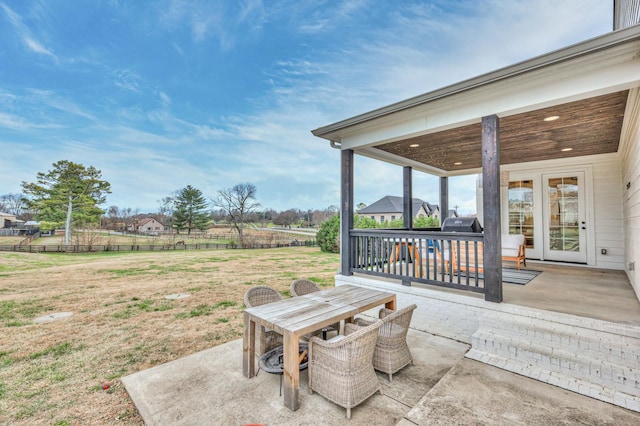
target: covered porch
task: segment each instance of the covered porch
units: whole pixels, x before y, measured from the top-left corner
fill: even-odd
[[[640,253],[640,67],[640,25],[623,29],[462,82],[313,130],[314,135],[328,140],[341,154],[341,266],[335,285],[352,284],[398,293],[398,306],[416,302],[415,328],[472,345],[465,357],[640,412],[640,325],[639,318],[640,280],[635,267]],[[401,230],[354,230],[354,165],[359,155],[395,165],[401,169],[405,227]],[[411,214],[414,170],[439,177],[440,211],[449,212],[449,177],[476,174],[480,176],[477,192],[477,215],[484,232],[442,232],[436,229],[414,229]],[[526,237],[527,268],[544,271],[524,287],[505,283],[501,243],[503,234],[522,234]]]
[[[487,301],[503,303],[501,234],[523,234],[526,238],[527,259],[563,262],[595,268],[624,271],[638,299],[640,295],[640,283],[635,272],[636,259],[640,249],[638,233],[640,182],[637,165],[640,160],[640,64],[636,59],[640,46],[640,26],[636,25],[527,61],[314,130],[313,134],[326,139],[341,152],[341,276],[362,272],[382,278],[400,278],[404,285],[425,284],[482,293]],[[477,215],[484,232],[476,234],[462,232],[437,234],[437,230],[414,229],[411,214],[414,170],[439,177],[440,211],[449,212],[448,178],[455,176],[476,174],[480,177],[477,192]],[[354,165],[360,155],[398,166],[403,179],[404,227],[402,231],[354,229]],[[428,245],[438,240],[442,243],[440,259],[434,256],[430,264],[420,263],[414,271],[390,269],[397,257],[393,246],[433,251]],[[483,273],[483,285],[457,282],[451,278],[462,266],[459,259],[464,250],[466,266]],[[424,273],[435,269],[433,276]]]

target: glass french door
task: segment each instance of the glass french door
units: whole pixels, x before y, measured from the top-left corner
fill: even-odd
[[[546,174],[542,176],[544,204],[543,220],[544,224],[544,260],[551,260],[581,263],[587,263],[587,250],[586,245],[587,227],[585,205],[584,171],[577,171],[563,174]]]

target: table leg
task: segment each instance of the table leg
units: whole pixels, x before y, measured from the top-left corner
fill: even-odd
[[[299,405],[298,397],[299,391],[299,336],[287,331],[284,334],[284,388],[284,405],[294,411],[298,409]]]
[[[388,302],[385,303],[385,308],[393,310],[396,310],[396,299],[394,295],[393,299]]]
[[[244,313],[244,322],[243,345],[243,373],[245,377],[250,378],[255,376],[255,334],[256,325],[247,313]]]

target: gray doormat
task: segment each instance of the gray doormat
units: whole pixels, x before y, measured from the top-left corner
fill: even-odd
[[[524,269],[518,270],[514,268],[502,268],[502,275],[503,283],[508,283],[521,285],[525,285],[540,274],[543,271],[529,270]],[[479,273],[478,278],[482,280],[484,277],[484,273]],[[475,278],[475,273],[471,273],[469,278]],[[462,276],[467,276],[463,271],[459,274]]]

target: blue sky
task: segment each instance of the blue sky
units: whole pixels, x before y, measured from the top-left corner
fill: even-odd
[[[261,206],[278,210],[323,208],[339,204],[339,151],[330,148],[327,141],[312,136],[309,130],[609,32],[612,26],[612,0],[471,0],[467,1],[327,0],[176,0],[142,1],[0,0],[0,194],[21,192],[21,181],[34,181],[37,172],[47,172],[57,160],[68,160],[98,168],[113,187],[106,204],[149,212],[157,212],[160,199],[189,184],[201,190],[207,198],[215,198],[217,191],[241,182],[254,183]],[[385,195],[402,195],[402,169],[356,156],[355,201],[369,204]],[[462,214],[475,212],[475,177],[451,178],[449,206],[458,206]],[[416,173],[413,195],[438,204],[438,179]]]

